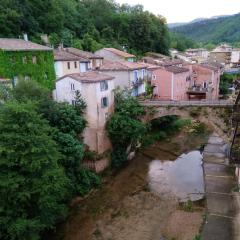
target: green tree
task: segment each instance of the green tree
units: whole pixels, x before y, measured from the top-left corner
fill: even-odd
[[[55,143],[52,138],[53,129],[48,124],[36,111],[36,106],[30,102],[23,103],[15,102],[10,102],[2,106],[0,112],[0,206],[0,238],[8,240],[21,239],[25,240],[30,239],[39,239],[42,232],[53,227],[57,221],[64,217],[66,213],[66,209],[63,203],[66,197],[68,190],[68,181],[61,166],[58,162],[61,156]]]
[[[119,167],[124,164],[127,160],[126,150],[130,145],[133,150],[136,146],[139,143],[146,132],[147,128],[145,124],[140,119],[145,113],[144,109],[138,102],[135,98],[131,97],[128,93],[116,91],[115,96],[115,113],[111,117],[107,123],[106,127],[113,146],[112,163],[114,167]]]

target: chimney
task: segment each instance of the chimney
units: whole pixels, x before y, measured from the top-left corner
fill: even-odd
[[[25,41],[28,41],[28,37],[27,33],[23,33],[23,37]]]

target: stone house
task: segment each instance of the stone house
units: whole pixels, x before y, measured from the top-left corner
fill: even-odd
[[[66,102],[74,105],[75,101],[76,91],[80,92],[87,105],[85,116],[88,123],[83,135],[85,144],[88,145],[91,151],[94,151],[100,154],[104,152],[110,148],[111,144],[109,140],[105,129],[105,125],[108,118],[114,110],[114,96],[113,92],[114,88],[114,77],[107,75],[97,71],[88,71],[83,73],[79,73],[69,74],[57,79],[56,84],[55,96],[54,97],[57,102]]]
[[[85,51],[70,47],[71,48],[65,48],[67,52],[68,52],[79,57],[86,59],[90,61],[88,65],[88,69],[95,70],[93,69],[98,69],[103,63],[103,57],[93,53]]]
[[[119,87],[122,89],[126,88],[132,90],[132,95],[134,96],[138,96],[144,94],[148,75],[147,68],[146,64],[133,62],[121,61],[110,61],[104,60],[104,61],[103,65],[99,68],[99,70],[109,75],[114,77],[114,83],[115,87]]]
[[[104,59],[112,61],[123,61],[134,62],[136,60],[136,56],[132,54],[130,54],[126,52],[113,48],[104,48],[95,52],[95,54],[102,56]]]
[[[19,79],[28,79],[33,80],[38,82],[42,85],[50,89],[54,89],[54,82],[56,78],[54,68],[53,49],[31,42],[26,39],[0,38],[0,78],[10,79],[13,85],[15,85]]]
[[[85,72],[89,70],[88,67],[90,60],[74,55],[68,52],[64,49],[56,49],[58,50],[54,50],[54,65],[57,79],[65,75],[75,73]]]

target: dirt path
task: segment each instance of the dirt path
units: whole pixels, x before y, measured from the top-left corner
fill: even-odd
[[[165,240],[192,240],[199,231],[201,226],[204,212],[204,207],[192,206],[190,211],[184,211],[173,197],[165,198],[155,195],[149,191],[147,179],[149,164],[153,159],[166,160],[175,160],[177,155],[197,148],[203,144],[205,140],[204,136],[197,138],[183,132],[163,142],[158,143],[144,150],[143,153],[139,152],[129,165],[113,176],[107,178],[106,183],[102,185],[102,188],[93,193],[86,199],[81,201],[72,208],[70,216],[65,224],[59,227],[55,236],[49,239],[61,240],[59,239],[70,240],[154,240],[164,239]],[[147,153],[151,154],[150,158]]]

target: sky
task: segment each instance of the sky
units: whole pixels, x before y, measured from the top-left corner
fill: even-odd
[[[240,12],[240,0],[116,0],[116,2],[121,3],[127,3],[133,5],[140,4],[144,6],[144,9],[156,14],[162,15],[166,18],[168,23],[179,22],[186,22],[191,21],[197,18],[208,18],[214,16],[235,14]]]

